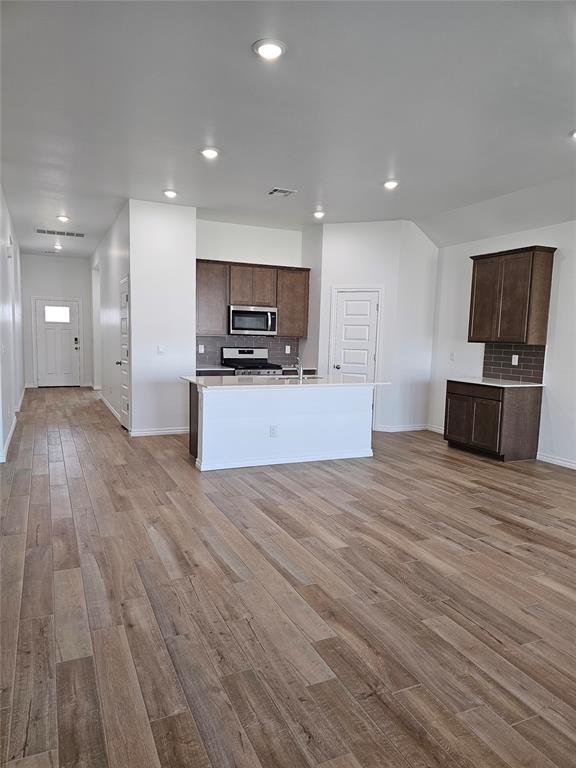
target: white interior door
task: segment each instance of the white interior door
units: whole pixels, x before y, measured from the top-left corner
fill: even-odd
[[[130,316],[129,278],[127,277],[120,280],[120,335],[119,358],[116,363],[119,369],[119,389],[120,419],[121,423],[126,429],[130,429]]]
[[[345,381],[370,382],[375,381],[379,299],[379,292],[367,290],[343,290],[336,290],[333,300],[335,305],[333,311],[333,327],[331,337],[331,363],[333,373],[340,373]]]
[[[36,299],[35,305],[37,381],[38,386],[80,386],[80,359],[81,351],[79,323],[79,302],[72,300],[65,301],[41,299]]]

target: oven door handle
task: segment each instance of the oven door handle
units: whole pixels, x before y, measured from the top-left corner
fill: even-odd
[[[272,330],[272,312],[268,312],[267,315],[268,319],[267,330],[270,331]]]

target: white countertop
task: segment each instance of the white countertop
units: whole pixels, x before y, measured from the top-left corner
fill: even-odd
[[[449,377],[449,381],[482,385],[504,388],[515,388],[538,387],[544,387],[542,383],[521,382],[502,379],[497,379],[481,377]]]
[[[255,387],[266,388],[291,387],[310,387],[331,386],[351,387],[387,385],[391,382],[372,382],[368,383],[343,381],[342,376],[334,376],[318,378],[305,378],[301,382],[298,377],[285,376],[277,378],[266,376],[211,376],[207,377],[197,376],[184,376],[180,378],[201,388],[214,388],[235,390],[242,389],[251,389]]]

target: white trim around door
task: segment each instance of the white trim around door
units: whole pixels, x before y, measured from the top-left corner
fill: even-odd
[[[382,304],[383,286],[347,286],[333,286],[331,289],[331,300],[329,334],[328,375],[334,374],[335,370],[334,366],[336,363],[335,357],[336,343],[335,334],[337,326],[337,322],[338,300],[341,293],[359,293],[368,292],[373,294],[377,294],[377,313],[375,327],[376,336],[374,350],[374,375],[373,380],[377,380],[379,372],[380,325],[382,314],[381,310]]]
[[[75,302],[78,306],[78,337],[80,341],[79,370],[79,386],[85,386],[84,375],[85,375],[84,366],[84,352],[83,348],[84,340],[83,303],[81,298],[73,297],[31,296],[31,314],[33,373],[33,387],[38,387],[38,349],[37,326],[37,302],[41,301],[55,303],[53,304],[61,303],[63,304]]]

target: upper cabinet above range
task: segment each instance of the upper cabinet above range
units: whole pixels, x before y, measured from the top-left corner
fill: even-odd
[[[276,307],[277,285],[277,268],[268,266],[255,266],[243,264],[230,264],[230,305],[242,305],[270,307]]]
[[[198,259],[197,264],[197,284],[196,307],[198,336],[225,336],[228,332],[228,305],[264,307],[278,307],[278,335],[289,337],[306,337],[308,322],[309,269],[304,268],[225,262]]]
[[[531,246],[525,248],[473,256],[473,270],[468,341],[473,342],[493,342],[544,345],[546,341],[553,261],[555,248],[540,246]]]

